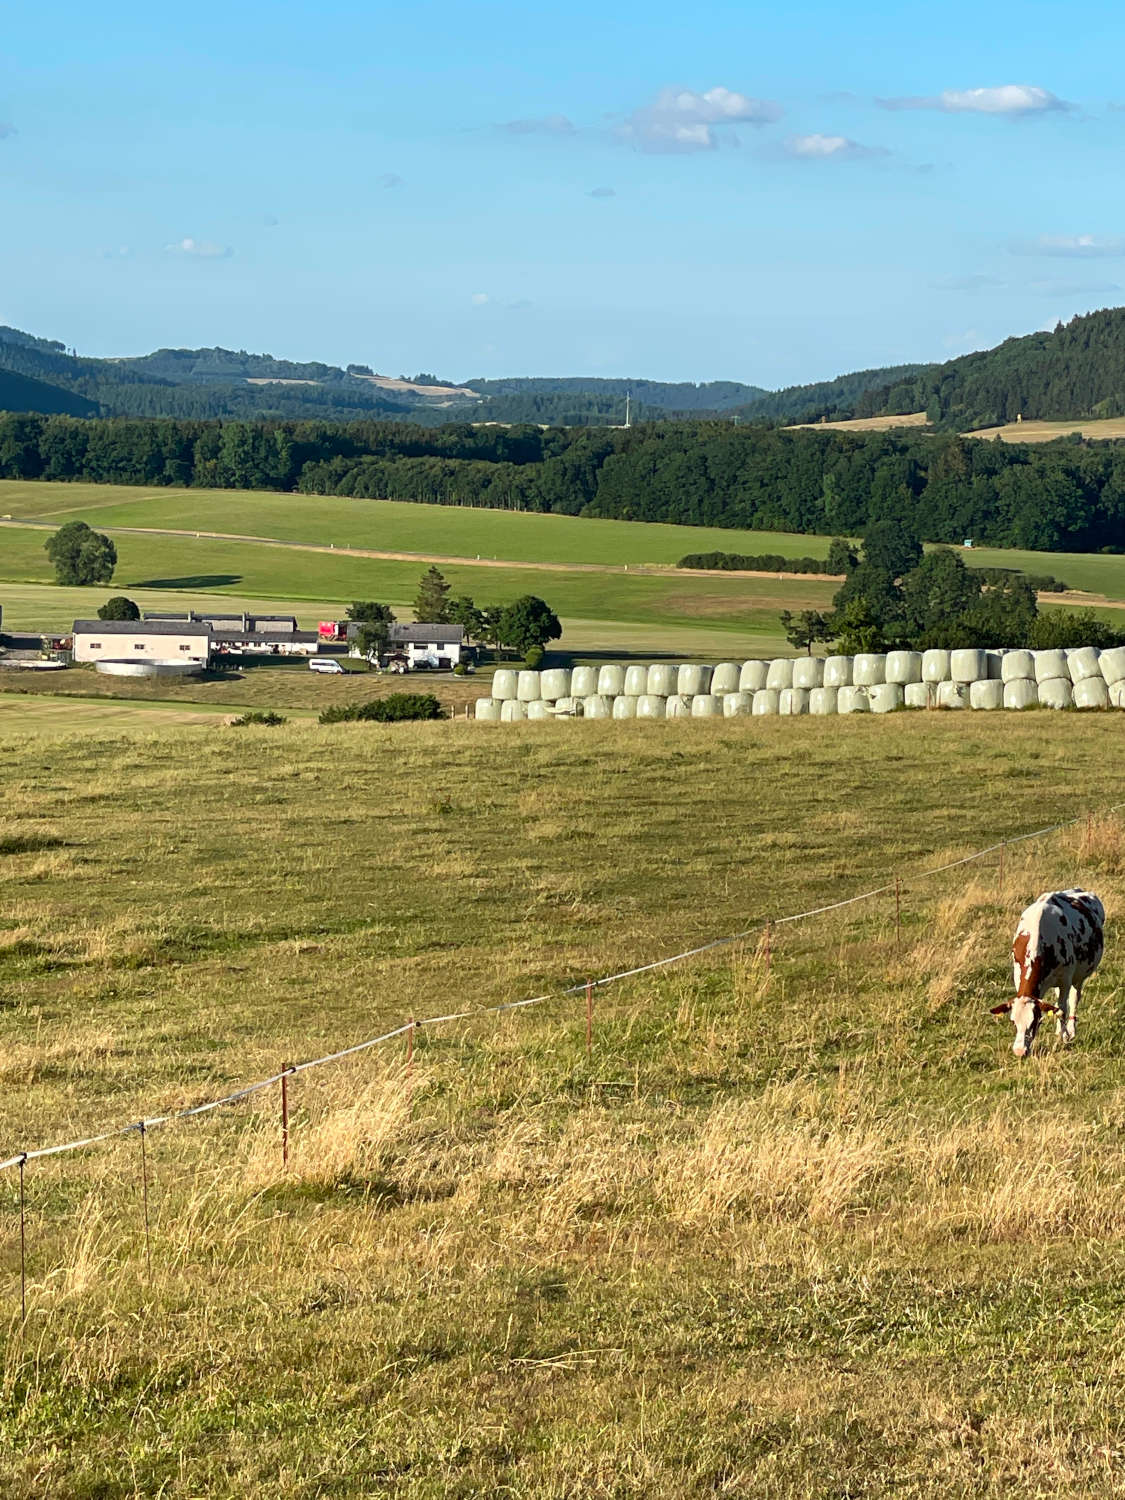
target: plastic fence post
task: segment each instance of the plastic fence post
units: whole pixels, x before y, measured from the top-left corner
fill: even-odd
[[[21,1296],[21,1323],[26,1323],[26,1254],[25,1173],[26,1153],[19,1160],[20,1237],[20,1274]]]
[[[147,1162],[146,1133],[145,1123],[142,1119],[138,1126],[141,1142],[142,1192],[147,1275],[150,1286],[152,1277],[150,1228]]]
[[[593,1001],[593,982],[587,979],[586,988],[586,1051],[587,1059],[591,1057],[592,1047]]]
[[[289,1126],[288,1093],[287,1085],[288,1079],[288,1068],[282,1071],[280,1082],[281,1094],[281,1137],[283,1169],[287,1169],[289,1157]]]
[[[408,1104],[412,1102],[412,1083],[414,1052],[415,1028],[415,1020],[412,1015],[408,1022],[406,1052],[406,1072],[405,1085],[408,1098]]]

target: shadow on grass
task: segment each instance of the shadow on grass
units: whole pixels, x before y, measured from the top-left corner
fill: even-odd
[[[160,578],[136,580],[129,586],[137,589],[144,588],[178,590],[204,590],[222,588],[242,582],[242,575],[224,574],[211,574],[209,575],[190,575],[173,578]]]

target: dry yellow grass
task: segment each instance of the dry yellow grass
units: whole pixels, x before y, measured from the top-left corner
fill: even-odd
[[[975,430],[965,435],[986,440],[998,438],[1005,442],[1019,442],[1034,443],[1047,442],[1077,432],[1090,439],[1114,440],[1125,437],[1125,417],[1108,419],[1076,419],[1060,421],[1051,421],[1031,419],[990,428]]]
[[[914,413],[891,415],[817,423],[793,424],[785,430],[795,430],[803,428],[821,428],[827,431],[886,431],[898,428],[923,427],[927,425],[927,414],[923,411]]]

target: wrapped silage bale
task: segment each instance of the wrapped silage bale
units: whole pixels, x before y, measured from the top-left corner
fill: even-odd
[[[676,685],[677,669],[674,665],[667,663],[656,663],[648,667],[646,690],[648,695],[655,695],[667,698],[677,691]]]
[[[781,690],[779,697],[778,713],[783,716],[799,716],[809,713],[810,690],[796,687]]]
[[[809,714],[820,716],[833,715],[837,713],[838,688],[829,686],[822,686],[809,691]]]
[[[757,716],[776,715],[779,710],[780,692],[774,689],[761,689],[754,694],[752,702],[752,715]]]
[[[710,692],[711,668],[703,665],[688,663],[680,666],[677,675],[676,692],[687,697],[692,697]]]
[[[1002,708],[1004,704],[1004,683],[997,679],[988,679],[974,682],[969,685],[969,698],[970,708],[976,710],[994,710]]]
[[[737,691],[730,693],[724,694],[722,700],[724,717],[751,715],[753,695],[747,692]]]
[[[1002,681],[1002,669],[1004,656],[1008,654],[1006,649],[988,649],[985,653],[987,669],[987,679],[995,681]]]
[[[837,655],[825,658],[823,673],[823,687],[837,689],[852,685],[852,657]]]
[[[1065,679],[1069,685],[1070,678],[1065,649],[1048,649],[1034,651],[1034,675],[1037,683],[1060,679]]]
[[[1119,709],[1125,709],[1125,678],[1120,678],[1108,686],[1108,693],[1110,706]]]
[[[647,684],[649,668],[642,664],[631,664],[625,670],[623,691],[625,695],[636,697],[647,694],[648,690]]]
[[[637,718],[652,719],[662,719],[666,717],[666,698],[660,695],[647,694],[637,697],[636,714]]]
[[[792,658],[781,658],[770,661],[766,682],[766,689],[779,692],[784,689],[792,687],[794,662]]]
[[[969,689],[967,684],[950,680],[946,680],[938,684],[937,691],[937,707],[943,709],[963,709],[969,707]]]
[[[1075,682],[1073,688],[1073,700],[1075,708],[1082,710],[1103,710],[1109,707],[1109,689],[1099,673],[1098,677],[1088,676]]]
[[[570,696],[571,686],[571,672],[569,668],[551,668],[540,672],[540,686],[543,699],[552,702]]]
[[[1034,654],[1031,650],[1015,649],[1005,653],[1001,662],[1001,677],[1004,682],[1026,679],[1034,680],[1035,676]]]
[[[722,715],[722,700],[714,694],[697,694],[692,697],[691,704],[691,717],[710,717]]]
[[[1069,676],[1059,676],[1040,680],[1037,685],[1038,698],[1041,705],[1053,709],[1066,709],[1072,707],[1074,702],[1072,685]]]
[[[501,707],[500,702],[493,698],[489,697],[476,700],[474,713],[477,721],[499,722],[501,717]]]
[[[516,699],[518,695],[518,672],[510,669],[498,669],[493,675],[491,696],[495,699],[500,701]]]
[[[666,718],[672,718],[690,716],[691,708],[691,699],[684,695],[676,693],[669,696],[666,700]]]
[[[935,706],[936,696],[936,686],[931,683],[917,681],[904,684],[904,706],[911,709],[929,709]]]
[[[526,715],[528,720],[548,720],[554,717],[552,710],[553,705],[549,704],[544,700],[540,699],[526,703]]]
[[[986,656],[983,650],[972,648],[954,649],[950,654],[950,676],[953,681],[965,684],[988,679],[988,668]]]
[[[1099,660],[1099,669],[1105,681],[1111,686],[1125,679],[1125,647],[1105,649],[1101,652]]]
[[[611,715],[611,707],[610,700],[603,695],[595,693],[586,696],[582,701],[583,718],[592,719],[608,719]]]
[[[838,689],[837,702],[837,710],[839,714],[861,713],[870,712],[870,701],[867,688],[863,686],[845,686]]]
[[[553,705],[553,712],[555,717],[582,717],[582,701],[572,696],[566,696],[555,701]]]
[[[897,683],[884,682],[871,685],[869,692],[870,709],[874,713],[889,713],[903,707],[905,702],[904,685]]]
[[[1100,668],[1100,653],[1096,647],[1081,647],[1068,652],[1068,665],[1072,683],[1077,684],[1084,680],[1096,678],[1105,684]]]
[[[723,662],[714,667],[710,687],[711,694],[719,695],[739,691],[740,666],[736,663],[730,662]]]
[[[822,658],[807,656],[795,659],[793,667],[793,688],[798,689],[805,689],[810,690],[823,686],[824,662]]]
[[[509,722],[522,721],[527,718],[527,709],[525,703],[517,699],[505,699],[501,705],[501,722]]]
[[[570,695],[579,699],[583,699],[596,693],[597,687],[598,669],[588,665],[581,665],[574,668],[572,672],[570,688]]]
[[[914,684],[922,681],[922,654],[916,651],[901,649],[889,652],[886,657],[885,672],[885,682],[892,684]]]
[[[637,696],[621,694],[613,698],[611,715],[613,719],[631,719],[637,717]]]
[[[740,671],[738,687],[740,691],[747,692],[752,694],[765,688],[770,663],[760,660],[748,660],[743,663]]]
[[[516,698],[526,703],[538,700],[542,697],[540,683],[540,673],[536,670],[522,670],[518,672],[517,691]]]
[[[609,697],[614,697],[624,692],[624,685],[625,669],[618,664],[606,664],[599,668],[597,690],[597,694]]]
[[[1004,682],[1003,707],[1008,710],[1022,710],[1037,706],[1039,701],[1037,685],[1032,678],[1018,677]]]
[[[951,654],[948,650],[932,648],[923,652],[922,661],[922,681],[929,683],[939,684],[944,681],[951,680],[950,661]]]
[[[882,654],[868,653],[860,653],[853,658],[853,685],[868,687],[885,682],[886,657]]]

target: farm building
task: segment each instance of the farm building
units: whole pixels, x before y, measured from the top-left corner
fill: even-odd
[[[410,667],[451,668],[460,662],[465,651],[463,627],[454,625],[419,623],[405,624],[394,623],[389,627],[387,653],[392,656],[403,655]],[[354,629],[349,621],[348,632],[349,639],[354,636],[359,627],[357,621]]]
[[[75,620],[72,632],[74,662],[123,661],[185,661],[207,664],[212,648],[212,632],[210,626],[201,622],[162,620],[124,621]]]
[[[296,617],[285,615],[258,615],[241,612],[217,612],[145,613],[144,621],[170,622],[179,621],[208,626],[211,631],[213,652],[220,654],[256,654],[310,656],[317,654],[320,638],[317,632],[298,630]]]

